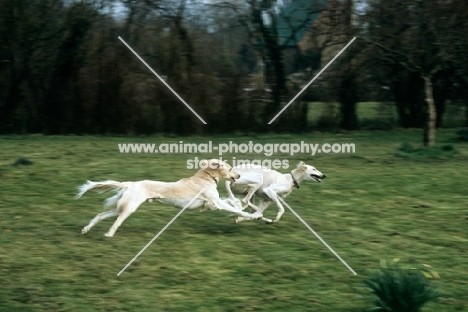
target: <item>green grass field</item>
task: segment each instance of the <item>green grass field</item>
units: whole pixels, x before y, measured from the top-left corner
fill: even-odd
[[[435,281],[442,287],[445,297],[427,306],[424,311],[468,311],[467,205],[468,201],[468,144],[454,142],[455,130],[437,131],[438,144],[452,144],[459,153],[447,158],[403,158],[395,156],[394,151],[405,141],[418,146],[423,135],[419,129],[334,134],[314,132],[306,135],[268,135],[245,137],[182,138],[185,142],[202,143],[212,140],[216,143],[232,140],[237,143],[252,141],[259,143],[298,142],[302,140],[312,143],[355,143],[356,154],[275,155],[271,158],[288,159],[291,167],[302,160],[315,166],[328,176],[322,183],[305,183],[285,199],[358,274],[354,275],[287,210],[278,224],[266,225],[260,222],[233,223],[234,217],[218,211],[185,211],[121,276],[116,275],[173,217],[179,210],[157,203],[146,203],[122,225],[113,238],[103,237],[114,220],[104,220],[84,236],[79,232],[102,208],[102,201],[109,196],[90,193],[75,201],[76,187],[88,180],[136,180],[147,179],[172,181],[192,175],[195,171],[186,169],[187,158],[217,156],[213,154],[119,154],[117,143],[157,143],[178,142],[181,138],[148,137],[0,136],[0,190],[1,194],[0,243],[0,311],[361,311],[369,305],[356,291],[368,271],[379,267],[380,259],[400,258],[403,263],[431,265],[441,278]],[[230,155],[225,156],[228,161],[234,157],[255,159],[258,155]],[[264,213],[268,218],[275,215],[276,207],[272,206]],[[13,165],[21,157],[33,163]],[[225,195],[224,183],[217,188]]]
[[[394,102],[381,103],[375,102],[358,102],[356,111],[361,127],[365,129],[389,129],[398,126],[398,114]],[[309,123],[316,126],[320,124],[319,120],[325,116],[329,118],[330,125],[338,125],[339,119],[339,107],[338,103],[313,102],[309,104],[308,117]],[[463,127],[465,124],[467,107],[464,103],[452,102],[448,102],[445,108],[445,112],[442,119],[442,126],[445,128],[450,128]]]

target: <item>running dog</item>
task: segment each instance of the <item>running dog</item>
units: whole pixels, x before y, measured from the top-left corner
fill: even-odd
[[[191,177],[182,179],[175,182],[163,182],[146,180],[134,182],[118,182],[109,180],[101,182],[94,182],[90,181],[79,187],[79,192],[76,197],[78,199],[86,192],[92,190],[102,193],[109,190],[114,190],[117,194],[109,198],[105,202],[105,206],[112,209],[101,213],[91,220],[89,224],[83,228],[82,234],[88,233],[93,226],[104,219],[118,216],[117,219],[105,235],[108,237],[112,237],[123,222],[127,218],[138,209],[140,205],[147,201],[151,202],[154,200],[179,208],[183,208],[187,205],[190,205],[185,209],[208,208],[213,210],[217,209],[233,213],[246,220],[263,218],[261,212],[257,212],[253,214],[242,211],[242,206],[235,207],[228,203],[236,205],[236,201],[224,201],[220,199],[217,189],[217,183],[221,180],[228,180],[234,182],[240,177],[239,173],[234,172],[229,164],[217,159],[212,159],[205,162],[206,165]]]
[[[248,206],[256,210],[256,214],[263,214],[263,212],[272,202],[276,203],[278,210],[276,217],[272,220],[262,217],[262,220],[270,224],[279,221],[284,212],[284,208],[278,198],[278,196],[285,198],[291,193],[294,187],[299,188],[300,183],[305,180],[308,181],[321,182],[326,176],[314,167],[306,164],[301,161],[291,173],[283,174],[276,171],[261,166],[248,164],[233,167],[234,171],[240,174],[241,177],[235,181],[226,181],[226,189],[231,199],[235,199],[233,192],[242,195],[246,195],[242,201],[243,204]],[[257,207],[250,201],[255,194],[260,198],[260,202]],[[253,219],[240,216],[235,221],[239,222]]]

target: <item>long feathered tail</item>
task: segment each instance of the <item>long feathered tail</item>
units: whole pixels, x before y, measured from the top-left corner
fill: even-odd
[[[88,179],[87,183],[84,184],[78,187],[79,192],[76,196],[76,199],[80,198],[83,194],[90,190],[93,190],[98,192],[99,193],[103,193],[110,190],[118,191],[123,189],[127,187],[129,185],[125,182],[119,182],[111,180],[110,180],[98,182],[89,181]]]

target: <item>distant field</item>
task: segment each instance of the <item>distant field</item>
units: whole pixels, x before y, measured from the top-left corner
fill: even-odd
[[[422,135],[420,130],[393,130],[336,134],[312,133],[305,135],[267,135],[247,137],[222,137],[200,138],[61,136],[0,136],[0,172],[1,212],[0,231],[0,311],[361,311],[369,305],[354,291],[362,281],[366,271],[378,268],[380,259],[400,258],[403,263],[430,264],[441,276],[437,281],[447,296],[427,306],[424,311],[468,311],[467,205],[468,201],[468,144],[454,142],[455,130],[437,131],[438,144],[452,144],[458,152],[453,158],[412,160],[394,156],[394,151],[404,140],[418,146]],[[178,211],[158,203],[145,204],[122,225],[113,238],[103,237],[113,220],[102,221],[85,236],[80,234],[82,227],[101,210],[105,195],[90,193],[75,201],[76,187],[88,180],[136,180],[147,179],[172,181],[192,175],[195,171],[186,169],[186,160],[196,157],[210,157],[216,154],[119,154],[117,143],[166,143],[179,141],[201,143],[211,140],[216,143],[233,142],[280,143],[306,141],[312,143],[355,143],[356,154],[275,155],[270,158],[289,159],[291,168],[302,159],[328,175],[322,183],[303,183],[286,200],[359,275],[354,276],[287,210],[278,224],[268,225],[259,222],[233,223],[234,217],[216,211],[183,213],[119,278],[117,274]],[[229,155],[224,158],[258,158],[258,155]],[[264,213],[268,217],[275,215],[276,209],[273,205]],[[23,164],[13,165],[21,156]],[[224,194],[224,184],[219,184],[219,190]]]
[[[394,104],[390,102],[386,103],[368,102],[360,102],[357,106],[357,114],[360,124],[364,128],[370,128],[384,124],[395,127],[398,126],[398,113]],[[464,106],[460,103],[447,103],[443,119],[443,127],[446,128],[463,127],[465,123],[465,114],[466,106]],[[316,125],[324,115],[331,114],[338,116],[339,112],[339,106],[334,103],[313,102],[309,104],[308,119],[312,125]],[[335,118],[334,121],[338,122],[339,118]]]

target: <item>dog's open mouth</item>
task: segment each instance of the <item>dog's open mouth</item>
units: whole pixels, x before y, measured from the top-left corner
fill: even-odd
[[[320,176],[313,174],[311,174],[311,176],[315,181],[320,183],[322,179],[321,178]]]

